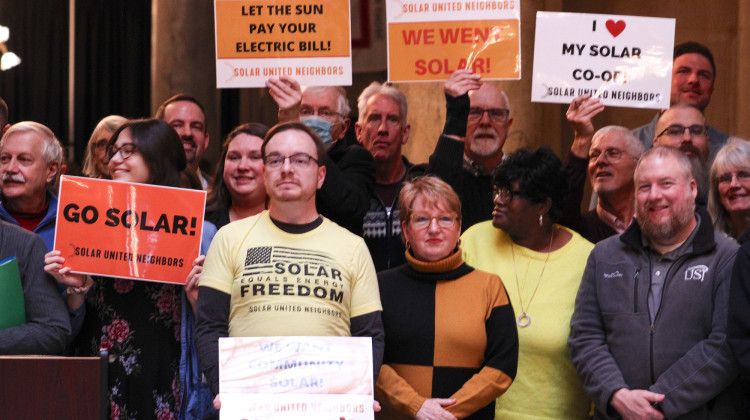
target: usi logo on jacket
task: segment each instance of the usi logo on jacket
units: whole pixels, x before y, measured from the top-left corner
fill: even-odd
[[[704,265],[699,265],[697,266],[689,267],[685,273],[685,281],[689,281],[693,280],[702,282],[706,275],[708,271],[708,267]]]

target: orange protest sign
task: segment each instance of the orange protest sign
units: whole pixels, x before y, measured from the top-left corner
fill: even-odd
[[[228,0],[215,0],[217,79],[217,88],[246,87],[262,87],[268,77],[293,76],[306,85],[324,85],[351,84],[350,8],[348,0],[252,0],[245,1]]]
[[[520,16],[521,2],[514,0],[473,0],[455,1],[433,0],[386,0],[388,33],[388,66],[389,80],[396,82],[421,81],[438,81],[447,80],[451,73],[458,69],[469,68],[480,74],[484,80],[493,79],[520,79],[521,70],[520,47]]]
[[[389,23],[389,80],[394,81],[425,81],[446,80],[455,69],[471,68],[485,79],[518,79],[520,73],[519,20],[497,20],[489,21],[475,20],[468,21]]]
[[[203,191],[75,177],[61,176],[54,249],[61,251],[66,260],[65,265],[78,273],[182,284],[190,271],[193,260],[199,255],[206,195]]]
[[[216,26],[218,59],[235,58],[308,57],[325,57],[348,56],[350,51],[349,30],[349,11],[347,7],[341,7],[341,0],[317,0],[313,2],[306,0],[267,0],[263,1],[221,1],[216,3],[216,20],[222,24]]]

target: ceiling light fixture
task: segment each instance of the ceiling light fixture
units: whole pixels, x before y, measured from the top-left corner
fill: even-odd
[[[10,36],[10,32],[8,27],[0,25],[0,71],[4,71],[14,67],[21,63],[21,59],[13,52],[9,52],[7,47],[5,44],[8,40]]]

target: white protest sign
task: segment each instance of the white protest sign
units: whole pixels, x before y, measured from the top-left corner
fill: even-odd
[[[238,337],[219,339],[219,365],[221,405],[221,420],[231,419],[297,420],[301,418],[313,420],[329,420],[344,417],[348,420],[370,420],[374,418],[373,403],[372,341],[370,337]]]
[[[218,88],[264,87],[268,77],[292,76],[303,85],[351,85],[352,80],[350,15],[349,0],[253,0],[242,1],[234,0],[215,0],[216,68]]]
[[[532,102],[570,103],[574,97],[588,93],[598,97],[605,105],[611,106],[664,109],[669,108],[675,24],[675,19],[644,17],[567,13],[537,12],[532,89]]]

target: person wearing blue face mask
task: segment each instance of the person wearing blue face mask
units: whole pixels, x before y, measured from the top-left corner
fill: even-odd
[[[315,132],[321,139],[326,147],[329,149],[333,142],[333,140],[331,132],[335,125],[339,124],[341,123],[335,123],[328,119],[317,115],[306,115],[300,117],[300,121]]]
[[[327,154],[324,164],[327,170],[325,182],[316,197],[316,205],[319,212],[326,217],[355,234],[363,236],[363,220],[370,203],[369,199],[374,188],[375,180],[375,163],[369,152],[358,144],[349,146],[340,140],[344,138],[351,122],[348,116],[351,111],[344,88],[334,86],[313,86],[302,89],[295,79],[287,77],[275,77],[267,79],[266,86],[279,107],[278,115],[280,123],[298,120],[316,132],[327,146]]]

